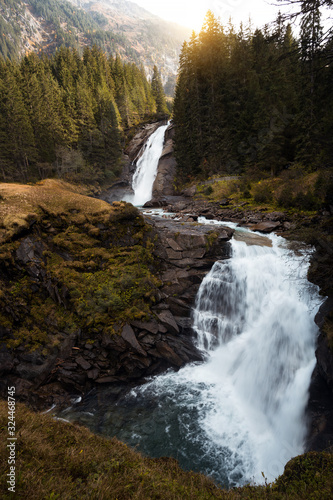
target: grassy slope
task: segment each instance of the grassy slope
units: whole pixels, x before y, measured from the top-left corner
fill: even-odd
[[[333,456],[325,453],[308,453],[289,462],[284,473],[275,484],[264,486],[248,486],[227,491],[218,488],[207,478],[202,475],[181,470],[176,461],[168,458],[154,459],[146,458],[115,439],[108,439],[94,435],[85,428],[55,420],[48,415],[35,414],[19,403],[16,408],[16,498],[41,499],[116,499],[120,500],[137,499],[209,499],[216,498],[239,499],[247,498],[302,499],[331,499],[333,491]],[[6,482],[8,451],[6,447],[7,433],[7,402],[0,402],[0,494],[2,499],[14,497],[7,490]]]
[[[116,202],[112,206],[103,201],[79,194],[82,189],[57,180],[48,180],[36,185],[0,184],[0,324],[7,329],[7,347],[14,348],[24,345],[28,349],[45,348],[44,354],[63,339],[61,333],[68,334],[80,328],[84,329],[87,336],[93,339],[98,332],[113,333],[113,323],[123,323],[130,319],[141,319],[148,315],[159,283],[152,271],[150,226],[146,226],[137,209],[129,204]],[[23,265],[18,261],[16,252],[29,233],[35,254],[31,261]],[[50,290],[50,282],[56,294],[62,295],[57,300]],[[37,275],[34,269],[35,265],[38,269]],[[63,293],[66,289],[66,300]]]

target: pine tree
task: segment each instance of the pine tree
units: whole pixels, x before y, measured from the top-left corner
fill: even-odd
[[[29,117],[19,85],[20,77],[19,72],[11,63],[1,64],[0,71],[0,114],[1,118],[0,123],[0,161],[2,176],[5,180],[12,178],[26,181],[31,173],[31,164],[36,158],[36,152],[33,132]]]
[[[156,112],[160,117],[164,117],[169,114],[168,109],[166,103],[165,95],[161,78],[160,74],[156,65],[154,65],[152,78],[151,85],[152,94],[155,100],[156,104]]]

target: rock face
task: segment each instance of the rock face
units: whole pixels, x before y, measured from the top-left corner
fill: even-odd
[[[15,386],[18,398],[39,409],[56,404],[68,404],[71,396],[84,394],[92,389],[112,384],[116,393],[132,384],[140,383],[145,377],[158,374],[169,368],[178,369],[186,363],[201,360],[203,355],[194,347],[190,316],[199,285],[215,261],[229,256],[229,241],[233,232],[230,228],[204,226],[161,219],[156,221],[148,217],[144,220],[131,205],[116,202],[112,207],[110,215],[102,215],[91,224],[73,210],[62,219],[48,215],[30,228],[30,234],[24,234],[13,243],[8,243],[8,252],[0,256],[0,278],[2,286],[11,290],[13,298],[0,295],[0,373],[0,396],[6,397],[7,386]],[[130,252],[143,252],[145,246],[152,248],[147,256],[151,271],[161,280],[155,285],[149,282],[148,293],[155,287],[154,302],[144,320],[131,320],[121,315],[115,324],[109,314],[111,330],[99,318],[94,327],[89,327],[89,317],[93,321],[114,304],[104,305],[112,291],[100,299],[99,295],[108,276],[104,267],[111,257],[110,248],[117,249],[111,259],[123,258]],[[83,276],[91,276],[94,282],[101,271],[105,273],[100,287],[93,288],[97,296],[96,309],[86,303],[84,308],[91,307],[88,314],[81,308],[81,321],[74,321],[77,286]],[[15,324],[28,317],[32,320],[32,311],[37,321],[42,313],[41,323],[47,325],[38,330],[33,322],[30,327],[40,339],[32,350],[25,344],[24,337],[30,333],[21,327],[21,337],[16,338]],[[60,269],[70,272],[71,279],[78,280],[70,291],[60,279]],[[17,288],[12,285],[12,278],[17,277]],[[45,309],[40,314],[38,304],[42,304]],[[42,328],[49,330],[47,340],[43,339],[47,334]],[[126,275],[120,286],[126,286]],[[90,295],[88,300],[95,301],[94,296]],[[49,319],[44,317],[51,310]],[[72,229],[77,224],[76,232]]]
[[[176,168],[176,161],[174,157],[173,141],[174,133],[174,127],[172,123],[167,129],[165,135],[165,139],[164,146],[160,160],[158,166],[157,175],[153,185],[153,198],[157,199],[166,196],[172,196],[174,193],[173,181],[175,176]]]
[[[230,254],[230,247],[228,243],[234,231],[228,227],[201,225],[164,219],[155,221],[151,220],[152,225],[159,235],[159,240],[155,249],[155,253],[161,261],[161,275],[163,283],[161,290],[166,297],[165,299],[171,311],[176,317],[189,318],[196,295],[201,282],[216,260],[228,258]]]
[[[310,422],[309,436],[307,446],[307,450],[323,451],[329,449],[333,452],[333,353],[328,341],[325,330],[330,321],[331,328],[333,323],[328,319],[333,310],[333,297],[329,297],[318,311],[315,320],[321,331],[317,343],[316,355],[317,363],[312,376],[309,394],[309,400],[307,410]]]

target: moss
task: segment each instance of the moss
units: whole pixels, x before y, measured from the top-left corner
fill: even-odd
[[[41,256],[35,255],[32,267],[38,267],[37,275],[31,274],[31,264],[16,266],[15,251],[22,241],[5,243],[2,248],[13,278],[12,282],[4,281],[0,288],[3,296],[0,312],[5,316],[4,312],[7,306],[10,319],[6,323],[12,338],[8,340],[8,346],[15,348],[23,344],[29,349],[40,348],[51,349],[55,342],[61,341],[60,337],[55,338],[58,332],[69,333],[81,328],[89,338],[104,331],[115,323],[148,317],[160,283],[153,274],[154,259],[152,254],[154,245],[149,236],[151,228],[147,226],[136,208],[126,202],[116,202],[111,206],[103,202],[80,195],[68,185],[54,181],[33,186],[9,185],[1,186],[7,194],[8,204],[5,209],[28,216],[35,208],[39,218],[30,230],[43,248]]]
[[[218,238],[218,233],[217,233],[213,231],[209,231],[205,236],[206,242],[206,247],[207,251],[213,246]]]
[[[98,244],[98,240],[95,239],[81,231],[75,226],[71,225],[65,231],[60,233],[53,238],[53,243],[57,246],[65,249],[71,252],[76,252],[83,249],[91,247]]]
[[[333,455],[328,453],[322,453],[310,452],[293,459],[286,465],[284,473],[276,482],[272,489],[277,492],[282,493],[289,498],[316,499],[321,500],[332,498],[333,484]]]

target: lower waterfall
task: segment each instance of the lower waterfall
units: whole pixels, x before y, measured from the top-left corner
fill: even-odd
[[[289,459],[303,452],[307,429],[305,414],[310,379],[315,363],[315,347],[317,328],[313,319],[321,301],[317,288],[306,280],[309,257],[309,250],[289,250],[287,241],[280,237],[271,235],[272,246],[247,245],[244,241],[231,240],[232,258],[216,262],[200,286],[193,312],[193,323],[198,346],[205,354],[206,362],[189,364],[177,372],[170,371],[134,389],[114,406],[103,410],[103,415],[93,415],[94,423],[84,422],[98,432],[118,438],[150,456],[174,456],[182,467],[209,475],[225,487],[237,486],[248,482],[263,483],[265,479],[271,481],[283,472],[284,466]]]

